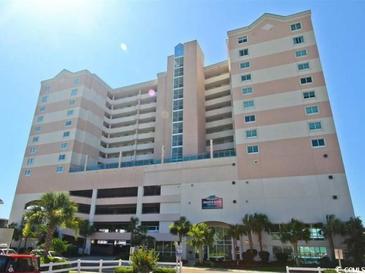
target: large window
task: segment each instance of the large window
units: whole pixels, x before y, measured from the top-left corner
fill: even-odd
[[[173,123],[173,134],[178,134],[183,132],[183,123],[181,122],[176,122],[178,123]]]
[[[173,94],[174,95],[173,98],[174,100],[183,98],[183,89],[181,88],[177,89],[174,89]]]
[[[312,147],[317,148],[324,147],[326,146],[325,139],[323,138],[319,138],[317,139],[312,139],[311,141]]]
[[[309,130],[318,130],[322,128],[321,122],[320,121],[317,121],[313,122],[309,122],[308,124]]]
[[[175,78],[174,81],[174,88],[182,88],[183,86],[183,77],[177,77],[179,78]]]
[[[303,92],[303,98],[306,99],[314,98],[316,97],[315,95],[315,91],[305,91],[307,92]]]
[[[307,115],[313,115],[319,113],[319,107],[317,106],[307,106],[306,108],[305,106],[305,111]]]
[[[155,186],[144,186],[144,196],[159,196],[161,193],[161,186],[157,185],[153,185]]]
[[[238,37],[238,42],[239,44],[246,43],[248,41],[247,36],[240,36],[242,37]]]
[[[241,90],[242,94],[247,95],[254,93],[253,92],[253,88],[251,87],[243,87]]]
[[[247,115],[243,118],[245,118],[245,123],[251,123],[255,122],[255,115]]]
[[[183,121],[183,111],[176,111],[174,112],[173,113],[173,122]]]
[[[259,152],[259,146],[257,145],[248,145],[247,148],[247,153],[250,154],[255,154]]]
[[[239,52],[239,56],[247,56],[248,54],[249,53],[247,48],[245,49],[240,49]]]
[[[300,79],[300,83],[303,84],[308,84],[313,82],[312,77],[308,76],[310,77],[305,77]]]
[[[257,129],[253,129],[249,130],[246,130],[246,138],[256,138],[257,136]]]
[[[295,44],[299,44],[304,43],[304,37],[302,36],[297,36],[299,37],[294,37],[293,40],[294,45]]]
[[[251,79],[251,74],[245,74],[247,75],[242,75],[241,77],[241,81],[250,81]]]
[[[291,28],[292,31],[296,31],[301,29],[302,27],[301,28],[301,23],[299,22],[297,23],[291,24],[290,28]]]
[[[137,196],[138,188],[136,187],[126,187],[124,188],[114,188],[98,189],[97,199],[98,198],[105,198],[124,197],[135,197]]]
[[[159,214],[160,212],[160,204],[158,203],[143,203],[142,206],[142,214]]]
[[[247,100],[249,101],[244,101],[243,104],[244,109],[250,108],[254,107],[254,101],[252,100]]]
[[[96,205],[95,212],[96,215],[103,215],[126,214],[136,214],[136,204],[121,204],[117,205]]]

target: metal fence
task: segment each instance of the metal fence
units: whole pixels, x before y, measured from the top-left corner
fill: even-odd
[[[132,261],[122,260],[88,260],[76,259],[78,260],[55,263],[51,262],[46,264],[41,264],[41,272],[48,273],[59,273],[73,271],[82,272],[80,271],[95,272],[103,272],[103,270],[110,270],[115,268],[119,266],[130,266]],[[161,267],[170,267],[175,269],[177,273],[182,273],[182,263],[166,262],[158,262],[157,265]]]

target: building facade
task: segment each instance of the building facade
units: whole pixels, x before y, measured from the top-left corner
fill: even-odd
[[[206,222],[216,229],[216,242],[206,253],[209,258],[231,257],[232,241],[227,235],[227,225],[241,223],[245,213],[265,213],[273,223],[289,222],[292,217],[312,225],[324,222],[326,214],[334,214],[345,221],[354,214],[311,20],[310,10],[287,16],[265,14],[248,26],[230,31],[227,38],[228,60],[206,66],[203,53],[196,40],[177,45],[173,55],[168,56],[166,72],[158,73],[156,79],[134,85],[113,89],[95,75],[86,70],[74,73],[64,70],[53,78],[42,82],[38,101],[9,222],[20,222],[25,209],[46,192],[66,191],[79,206],[78,216],[93,223],[98,231],[91,236],[91,251],[106,246],[113,247],[128,243],[131,235],[126,231],[130,218],[136,216],[156,239],[159,252],[174,255],[173,242],[176,238],[170,234],[168,226],[183,215],[193,223]],[[301,257],[316,258],[327,253],[328,244],[313,225],[311,241],[300,245]],[[271,252],[288,247],[281,243],[275,233],[264,235],[264,249]],[[247,249],[247,240],[244,236],[240,242],[241,251]]]

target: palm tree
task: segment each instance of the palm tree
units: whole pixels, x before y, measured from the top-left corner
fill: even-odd
[[[213,244],[214,240],[214,229],[210,227],[205,223],[198,223],[200,224],[196,224],[192,225],[190,230],[187,235],[191,238],[189,242],[195,249],[198,252],[199,256],[199,262],[202,263],[203,261],[203,257],[204,247],[206,246],[210,246]]]
[[[237,261],[238,262],[236,255],[237,241],[241,239],[240,238],[243,233],[243,226],[238,224],[234,224],[236,225],[231,225],[228,230],[228,236],[230,236],[232,238],[233,242],[233,246],[232,259]],[[241,255],[241,252],[240,253]]]
[[[334,248],[335,250],[334,241],[334,236],[337,234],[343,234],[344,232],[344,223],[340,220],[335,217],[335,215],[326,215],[326,223],[324,224],[322,229],[324,237],[328,240],[330,249],[331,260],[335,260],[335,255]]]
[[[280,227],[280,238],[283,243],[288,242],[292,245],[293,249],[294,261],[295,259],[296,264],[298,264],[299,263],[298,258],[298,242],[301,241],[306,241],[306,242],[310,240],[310,233],[309,229],[307,225],[300,221],[295,219],[291,219],[290,223],[282,224]]]
[[[187,217],[182,216],[179,220],[174,222],[174,223],[169,226],[170,233],[174,235],[178,235],[179,240],[178,243],[180,244],[182,241],[183,237],[185,237],[189,231],[191,227],[191,223],[185,218]]]
[[[248,236],[250,250],[253,250],[253,244],[252,233],[254,225],[253,215],[251,214],[245,214],[245,215],[242,220],[243,224],[242,229],[243,234]]]
[[[135,242],[135,235],[137,232],[137,228],[139,223],[139,219],[136,217],[131,217],[130,220],[129,226],[128,229],[129,233],[130,231],[131,237],[131,241],[130,239],[131,246],[134,246]]]
[[[255,213],[252,218],[252,223],[253,223],[252,227],[252,231],[256,234],[257,234],[259,243],[260,252],[264,251],[263,250],[262,237],[262,233],[263,231],[268,232],[270,232],[270,229],[271,223],[268,218],[267,215],[259,213]]]
[[[78,222],[74,215],[77,211],[77,205],[71,201],[68,195],[64,193],[45,193],[41,198],[38,203],[30,208],[25,214],[25,222],[31,224],[37,224],[37,227],[42,226],[42,225],[47,227],[46,234],[44,249],[47,255],[51,245],[53,235],[57,228],[58,227],[65,227],[70,228],[74,230],[76,235],[78,232]]]
[[[357,265],[363,265],[364,261],[365,251],[365,230],[361,220],[359,217],[351,217],[345,224],[345,231],[348,238],[344,241],[347,246],[347,248],[348,252],[352,259],[354,264]]]
[[[79,231],[80,235],[84,236],[85,238],[84,246],[83,251],[84,253],[85,251],[87,246],[87,242],[90,241],[90,237],[96,230],[94,225],[92,224],[87,220],[81,220],[79,223]]]

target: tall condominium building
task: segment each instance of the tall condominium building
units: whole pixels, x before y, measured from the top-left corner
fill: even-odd
[[[328,245],[315,224],[324,222],[326,214],[334,214],[345,221],[354,214],[311,20],[310,10],[287,16],[265,14],[248,26],[227,32],[228,60],[206,66],[203,53],[196,40],[176,45],[173,55],[167,57],[167,71],[158,73],[156,79],[119,88],[112,88],[97,76],[86,70],[75,72],[64,70],[53,78],[41,82],[40,94],[25,154],[9,222],[20,222],[25,210],[47,192],[67,192],[78,205],[78,216],[93,223],[97,229],[86,246],[92,252],[111,252],[128,243],[130,238],[127,228],[131,217],[137,217],[156,240],[156,248],[164,255],[173,255],[175,237],[169,233],[169,225],[183,215],[193,223],[205,222],[216,229],[215,243],[206,251],[206,256],[231,258],[232,242],[227,233],[228,225],[241,223],[244,214],[265,213],[274,224],[284,223],[296,218],[310,225],[312,241],[300,243],[299,252],[304,259],[317,258],[329,252]],[[264,235],[264,249],[271,253],[287,248],[288,244],[281,243],[274,228],[273,233]],[[248,248],[247,239],[243,235],[239,247],[242,251]],[[185,259],[193,254],[187,245]]]

